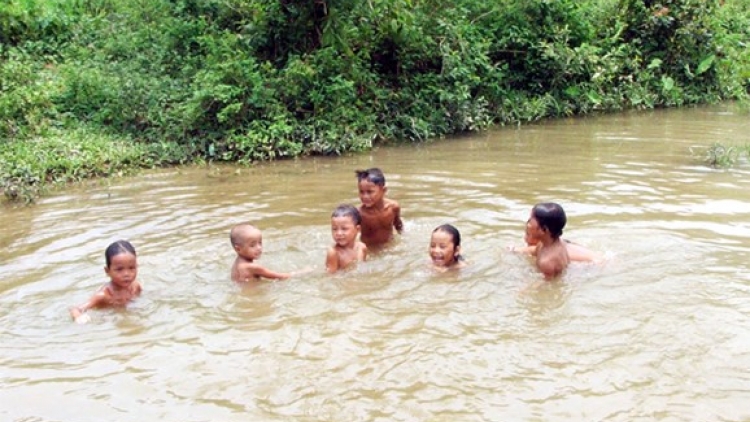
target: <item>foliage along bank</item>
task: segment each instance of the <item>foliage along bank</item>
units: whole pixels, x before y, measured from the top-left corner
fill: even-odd
[[[415,141],[502,124],[530,122],[544,118],[637,108],[669,107],[747,97],[750,74],[750,0],[455,0],[450,2],[430,0],[9,0],[0,6],[0,186],[8,198],[32,199],[48,183],[125,173],[138,168],[208,160],[250,162],[316,154],[339,154],[371,148],[374,143],[400,140]]]

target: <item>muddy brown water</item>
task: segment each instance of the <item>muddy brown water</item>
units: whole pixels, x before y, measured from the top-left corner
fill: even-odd
[[[727,105],[557,120],[418,145],[381,147],[371,153],[335,158],[313,158],[240,168],[221,166],[168,169],[66,190],[47,197],[32,207],[0,208],[0,419],[11,421],[617,421],[750,421],[750,166],[745,161],[727,171],[707,168],[689,150],[715,143],[750,143],[750,118]],[[326,248],[331,244],[330,213],[339,202],[358,203],[354,170],[376,166],[385,170],[390,197],[402,203],[405,231],[389,248],[351,271],[330,276],[323,272]],[[541,278],[528,259],[508,252],[508,245],[521,245],[524,223],[534,202],[559,201],[570,218],[564,237],[606,254],[604,264],[573,264],[559,282],[527,289]],[[68,317],[68,307],[82,302],[105,281],[103,251],[111,241],[129,238],[137,249],[144,294],[125,310],[93,310],[91,324],[77,326]],[[254,221],[263,231],[265,249],[260,262],[279,272],[315,266],[313,273],[286,281],[258,283],[242,288],[228,281],[233,252],[228,241],[228,229],[238,221]],[[430,230],[446,221],[460,228],[469,266],[459,273],[436,274],[426,266]]]

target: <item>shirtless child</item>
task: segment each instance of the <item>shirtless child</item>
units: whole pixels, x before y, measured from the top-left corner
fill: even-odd
[[[231,269],[231,279],[236,282],[246,282],[263,278],[272,279],[287,279],[302,272],[283,273],[272,271],[255,262],[262,255],[262,235],[260,230],[254,226],[248,223],[242,223],[234,226],[230,232],[230,241],[237,255]]]
[[[606,259],[602,254],[587,248],[577,243],[561,238],[565,245],[571,262],[587,262],[600,263]],[[520,247],[510,246],[509,250],[513,252],[533,255],[539,245],[540,239],[537,238],[530,232],[528,222],[527,223],[524,239],[526,246]]]
[[[400,214],[400,207],[397,201],[385,198],[387,190],[385,178],[383,172],[377,168],[372,168],[365,170],[357,170],[358,188],[361,204],[358,209],[362,220],[360,240],[371,248],[381,247],[392,239],[394,227],[399,234],[403,231],[403,224]]]
[[[70,309],[70,316],[78,323],[85,323],[91,321],[87,311],[92,308],[109,307],[123,307],[141,294],[142,288],[140,283],[137,279],[138,269],[135,247],[129,242],[122,239],[109,245],[105,252],[105,264],[104,271],[111,280],[104,285],[85,303]]]
[[[604,256],[600,253],[591,250],[582,245],[561,238],[565,245],[571,262],[589,262],[598,263],[604,261]],[[532,238],[527,230],[524,239],[527,245],[527,246],[518,248],[514,247],[511,247],[511,251],[520,253],[533,254],[536,249],[540,239]]]
[[[331,216],[331,224],[332,236],[335,243],[328,250],[326,258],[326,268],[329,273],[333,273],[339,270],[350,266],[356,262],[365,260],[367,255],[367,246],[362,242],[357,239],[361,228],[361,218],[358,210],[354,206],[347,204],[342,204],[335,209]]]
[[[546,280],[550,280],[561,275],[568,265],[570,261],[565,242],[560,239],[566,223],[566,216],[562,207],[555,203],[540,203],[533,207],[526,226],[527,238],[539,239],[532,253],[536,258],[536,265],[543,274]]]

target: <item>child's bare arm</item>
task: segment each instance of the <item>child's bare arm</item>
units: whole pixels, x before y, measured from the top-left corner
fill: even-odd
[[[400,205],[396,202],[394,200],[393,204],[394,220],[394,224],[393,222],[394,227],[399,234],[401,234],[403,230],[403,224],[400,213]]]
[[[252,265],[248,266],[254,277],[261,277],[269,279],[280,279],[282,280],[287,279],[293,275],[289,273],[282,273],[273,271],[257,264]]]
[[[79,323],[83,323],[88,322],[89,319],[87,313],[86,315],[87,310],[100,306],[105,302],[106,298],[106,292],[102,289],[96,293],[86,302],[80,305],[76,306],[70,308],[69,312],[71,316],[75,321]]]
[[[509,246],[509,250],[516,253],[533,255],[535,252],[537,247],[536,245],[533,245],[529,246],[518,247],[514,246]]]
[[[328,273],[335,273],[338,269],[338,256],[336,252],[334,247],[328,249],[326,260],[326,269]]]

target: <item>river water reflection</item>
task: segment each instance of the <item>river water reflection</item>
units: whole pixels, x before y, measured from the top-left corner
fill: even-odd
[[[273,163],[249,168],[213,167],[169,169],[71,190],[45,198],[33,207],[0,209],[0,419],[14,421],[615,421],[750,420],[750,171],[746,162],[730,170],[711,170],[690,154],[690,146],[750,142],[750,119],[724,106],[559,120],[413,146],[385,147],[368,154]],[[391,247],[350,272],[329,276],[323,272],[326,248],[331,244],[329,213],[341,202],[358,203],[354,169],[377,166],[386,172],[390,197],[401,202],[406,231]],[[608,261],[599,265],[573,264],[560,282],[528,290],[530,284],[541,279],[528,260],[507,251],[508,245],[520,245],[529,208],[538,201],[560,201],[570,217],[565,237],[606,254]],[[125,311],[94,311],[90,325],[72,324],[66,309],[83,301],[104,281],[103,249],[118,238],[130,239],[138,249],[143,295]],[[260,262],[280,272],[316,266],[315,272],[294,279],[239,288],[228,280],[233,253],[227,238],[231,224],[250,220],[263,229],[265,250]],[[471,265],[459,274],[435,274],[426,266],[430,230],[447,221],[462,230],[464,253]]]

